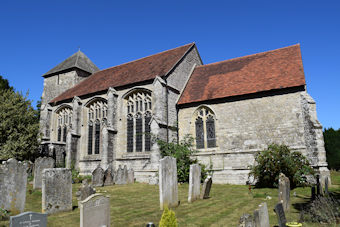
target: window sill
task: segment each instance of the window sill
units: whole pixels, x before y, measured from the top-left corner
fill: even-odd
[[[87,155],[83,157],[80,161],[100,161],[101,159],[101,158],[100,154],[97,154],[93,155]]]
[[[126,160],[141,159],[150,159],[150,155],[149,153],[141,152],[134,152],[130,154],[126,154],[124,155],[120,158],[116,158],[116,160]]]

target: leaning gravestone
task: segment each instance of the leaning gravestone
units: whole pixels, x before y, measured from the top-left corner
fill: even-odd
[[[133,169],[129,169],[127,172],[127,183],[129,184],[134,183],[134,170]]]
[[[178,200],[178,188],[177,173],[176,158],[175,158],[167,156],[160,160],[159,171],[159,182],[160,204],[160,209],[162,210],[166,207],[170,208],[171,207],[177,207],[179,203]]]
[[[328,183],[329,185],[328,181],[328,177],[325,177],[325,185],[324,189],[325,187],[324,194],[327,195],[329,194],[328,189]]]
[[[10,227],[46,227],[47,225],[47,214],[38,213],[29,211],[30,212],[25,212],[15,216],[11,216],[10,219]]]
[[[109,197],[99,194],[94,194],[89,197],[83,201],[79,202],[80,208],[80,227],[110,227],[110,202]]]
[[[26,196],[27,174],[27,164],[23,162],[19,162],[14,159],[10,159],[4,162],[0,166],[0,208],[6,210],[11,211],[12,214],[16,214],[20,213],[24,211]]]
[[[104,184],[104,171],[99,165],[92,173],[92,185],[95,187],[102,187]]]
[[[84,179],[81,186],[76,193],[77,198],[79,201],[83,201],[84,200],[88,197],[93,194],[95,194],[96,191],[95,190],[92,186],[88,184],[88,180],[86,179]]]
[[[274,209],[274,210],[277,216],[278,220],[279,227],[286,227],[286,221],[287,223],[284,210],[282,203],[277,203]]]
[[[46,169],[43,171],[42,182],[42,209],[43,213],[49,213],[47,214],[56,213],[62,211],[68,211],[72,210],[72,177],[70,169],[62,168],[52,168],[50,169]]]
[[[267,204],[264,202],[259,205],[258,210],[257,208],[254,212],[254,215],[255,225],[261,227],[270,227],[269,221],[269,217],[268,213]]]
[[[127,184],[128,178],[128,174],[127,167],[125,164],[123,169],[120,164],[117,170],[117,174],[116,174],[117,176],[115,184],[121,185],[123,184]]]
[[[202,190],[200,195],[200,199],[208,199],[209,197],[212,184],[212,178],[211,176],[207,176],[207,177],[204,182],[203,185]]]
[[[55,161],[53,158],[49,157],[40,157],[35,160],[34,169],[34,174],[33,189],[41,189],[42,185],[42,171],[45,169],[50,168],[54,168],[55,166]]]
[[[114,184],[114,173],[110,165],[105,171],[104,174],[104,186],[109,186]]]
[[[279,199],[279,203],[282,203],[283,207],[285,211],[289,210],[290,200],[290,183],[289,178],[288,178],[282,173],[280,173],[279,178],[279,196],[278,194]]]
[[[191,166],[190,164],[189,182],[189,187],[188,202],[190,203],[200,198],[200,191],[201,173],[201,168],[199,164],[192,164]]]

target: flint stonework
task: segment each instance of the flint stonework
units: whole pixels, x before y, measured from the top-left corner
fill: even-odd
[[[167,156],[160,160],[159,171],[159,182],[160,204],[160,209],[162,210],[166,207],[170,208],[171,207],[177,207],[178,205],[178,189],[177,172],[176,159],[172,157]]]
[[[99,194],[94,194],[89,197],[83,201],[79,202],[80,208],[80,227],[110,227],[110,201],[109,197]]]
[[[88,184],[88,180],[87,179],[83,179],[81,187],[78,190],[76,194],[78,200],[82,201],[86,199],[88,197],[93,194],[95,194],[96,191],[95,190],[92,186]]]
[[[192,164],[194,165],[190,165],[189,182],[189,189],[188,202],[190,203],[200,198],[200,191],[201,173],[201,168],[199,164]]]
[[[204,182],[203,185],[200,196],[200,199],[208,199],[210,196],[210,192],[212,184],[212,178],[211,176],[207,176],[207,177]]]
[[[50,169],[46,169],[43,171],[42,182],[42,212],[50,214],[59,212],[64,211],[68,211],[72,210],[72,177],[70,169],[62,168],[52,168]]]
[[[289,178],[288,178],[282,173],[280,173],[279,178],[279,193],[278,197],[279,199],[279,203],[282,203],[283,207],[285,211],[289,210],[290,202],[290,183]]]
[[[257,208],[254,212],[254,217],[255,225],[261,227],[270,227],[269,221],[269,217],[268,213],[267,204],[264,202],[259,205],[258,210]]]
[[[10,227],[47,227],[47,214],[38,213],[29,211],[30,212],[25,212],[15,216],[11,216],[10,219]]]
[[[3,162],[0,166],[0,208],[6,210],[11,211],[11,214],[17,214],[23,212],[24,210],[26,198],[27,173],[27,163],[21,162],[16,161],[18,160],[12,159],[7,160],[9,161]]]
[[[95,187],[102,187],[104,184],[104,171],[99,165],[92,173],[92,185]]]
[[[54,168],[55,166],[55,162],[53,158],[49,157],[40,157],[35,160],[34,169],[34,175],[33,188],[36,189],[41,189],[42,185],[42,171],[45,169],[50,168]]]

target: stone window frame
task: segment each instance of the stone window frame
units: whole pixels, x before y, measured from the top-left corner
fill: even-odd
[[[102,131],[104,124],[106,127],[107,123],[108,107],[107,100],[101,97],[95,97],[88,102],[85,106],[85,113],[87,117],[86,130],[86,155],[91,156],[100,155],[102,151]]]
[[[216,124],[217,120],[215,112],[209,107],[204,105],[203,106],[199,106],[194,112],[192,119],[192,123],[193,127],[192,131],[195,139],[194,140],[194,145],[196,149],[201,150],[209,149],[213,149],[217,147],[217,141]],[[213,133],[215,137],[212,140],[211,138],[208,142],[207,123],[211,122],[212,119],[213,121],[214,131]],[[201,123],[203,127],[203,129],[202,133],[203,139],[202,143],[198,143],[197,140],[197,128],[196,128],[199,123]]]
[[[72,107],[67,105],[63,105],[57,109],[56,112],[57,127],[56,128],[56,140],[59,142],[66,142],[67,135],[68,131],[72,129],[72,125],[73,111]]]
[[[126,121],[126,149],[127,153],[135,153],[150,152],[152,144],[151,143],[151,130],[150,123],[152,116],[152,106],[153,108],[152,99],[152,93],[150,90],[141,88],[135,88],[123,96],[125,113]],[[140,125],[137,130],[137,124]],[[127,135],[133,135],[132,138]],[[139,134],[136,130],[140,131]],[[132,125],[130,124],[132,119]],[[146,122],[147,119],[150,122]],[[132,132],[128,131],[132,129]],[[139,130],[138,129],[141,127],[141,129]]]

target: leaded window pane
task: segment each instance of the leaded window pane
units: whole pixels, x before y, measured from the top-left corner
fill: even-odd
[[[58,130],[58,141],[61,141],[61,134],[62,130],[61,132],[61,127],[59,127]]]
[[[151,120],[151,116],[149,115],[148,114],[145,118],[145,151],[150,151],[151,149],[151,133],[150,135],[151,131],[150,124],[149,124]]]
[[[100,123],[98,122],[96,122],[95,129],[95,154],[99,154],[100,142]]]
[[[88,135],[88,154],[91,155],[92,153],[93,137],[93,125],[91,125],[93,124],[89,125],[88,130],[89,128]]]
[[[138,116],[136,120],[136,151],[138,152],[142,151],[142,143],[143,135],[142,126],[143,128],[142,123],[143,121],[141,116]]]
[[[134,131],[133,122],[133,118],[130,116],[128,116],[127,123],[127,152],[133,152],[133,129]]]
[[[196,146],[199,150],[199,148],[204,148],[204,132],[203,125],[203,121],[200,117],[198,118],[197,118],[195,123],[196,129]]]
[[[66,142],[67,131],[67,127],[65,126],[63,129],[63,142]]]
[[[214,118],[211,116],[209,116],[206,122],[207,138],[207,144],[208,148],[215,147],[216,147],[215,129]]]

